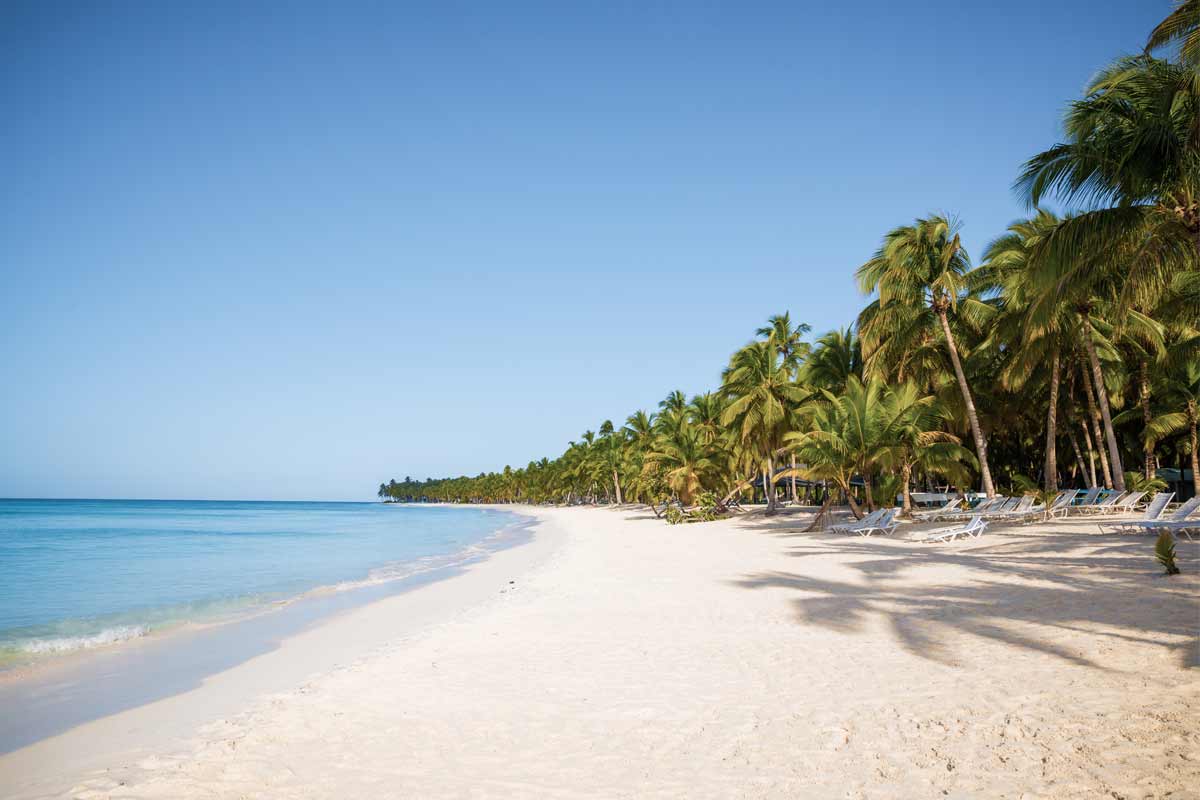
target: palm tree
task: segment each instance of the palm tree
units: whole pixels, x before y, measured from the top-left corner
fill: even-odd
[[[722,433],[721,417],[725,409],[724,400],[719,392],[707,392],[693,397],[687,409],[688,420],[699,429],[707,444],[714,442]]]
[[[862,379],[862,352],[859,338],[851,327],[835,330],[818,337],[812,350],[803,365],[800,382],[818,389],[824,389],[836,394],[843,392],[847,382],[852,375]]]
[[[719,471],[718,465],[714,459],[712,446],[704,442],[700,431],[686,422],[666,435],[659,436],[656,440],[654,450],[647,455],[645,465],[648,470],[661,470],[667,483],[684,505],[690,505],[698,493],[712,484]]]
[[[875,256],[858,268],[856,275],[861,289],[867,293],[877,293],[878,297],[860,317],[859,327],[869,368],[874,357],[916,342],[918,337],[927,337],[932,326],[939,325],[959,386],[975,445],[983,490],[990,498],[995,492],[987,457],[987,444],[981,430],[971,391],[964,372],[949,317],[951,312],[974,315],[977,320],[991,311],[985,304],[965,295],[965,276],[970,268],[970,261],[961,243],[958,223],[941,216],[932,216],[889,231]]]
[[[779,354],[783,368],[795,374],[811,350],[811,345],[803,341],[803,336],[811,331],[811,326],[805,323],[799,323],[793,327],[790,320],[790,312],[785,312],[780,315],[774,315],[769,318],[766,326],[757,329],[756,334],[770,343]]]
[[[735,352],[723,374],[722,392],[730,401],[722,417],[722,424],[732,426],[735,440],[757,453],[761,461],[769,514],[775,512],[776,506],[774,487],[774,455],[782,448],[783,437],[796,406],[806,398],[807,392],[792,381],[787,369],[780,363],[776,349],[770,342],[754,342]]]
[[[1172,410],[1152,420],[1150,428],[1156,438],[1161,439],[1186,431],[1188,435],[1194,494],[1200,495],[1200,434],[1197,429],[1200,424],[1200,335],[1193,331],[1174,346],[1167,360],[1169,367],[1162,376],[1159,391],[1164,401]]]
[[[617,505],[623,505],[622,489],[619,472],[623,464],[625,439],[624,430],[616,430],[610,420],[605,420],[599,428],[600,437],[599,441],[600,457],[606,470],[611,477],[614,489],[614,498]]]
[[[897,469],[902,495],[902,515],[910,518],[912,513],[911,480],[915,468],[920,468],[927,473],[935,473],[959,480],[965,477],[966,469],[962,466],[974,460],[972,454],[960,445],[959,438],[941,429],[943,422],[951,415],[934,395],[922,395],[915,382],[909,381],[885,391],[879,407],[874,459],[882,466]]]
[[[790,312],[785,312],[781,315],[774,315],[769,318],[766,327],[760,327],[756,332],[759,337],[765,338],[768,343],[775,348],[780,357],[782,366],[789,375],[798,378],[801,367],[811,351],[811,346],[803,340],[803,336],[811,331],[811,326],[805,323],[799,323],[793,327],[790,318]],[[794,503],[798,502],[797,487],[797,469],[794,452],[790,456],[790,500]]]
[[[1200,0],[1177,0],[1175,10],[1156,27],[1149,36],[1146,46],[1147,55],[1154,50],[1178,44],[1180,60],[1183,64],[1193,69],[1200,68]]]
[[[1170,63],[1145,55],[1119,60],[1096,76],[1082,100],[1073,103],[1065,119],[1066,140],[1028,160],[1016,185],[1032,206],[1051,194],[1064,203],[1078,208],[1038,248],[1053,253],[1043,285],[1051,296],[1072,295],[1084,318],[1080,333],[1096,388],[1105,385],[1088,318],[1097,299],[1111,302],[1121,318],[1138,307],[1146,308],[1171,285],[1180,272],[1195,272],[1200,261],[1200,78],[1191,66]],[[1151,35],[1150,48],[1182,40],[1185,60],[1194,56],[1195,3],[1184,3]],[[1110,409],[1103,390],[1098,396],[1115,487],[1125,487]]]

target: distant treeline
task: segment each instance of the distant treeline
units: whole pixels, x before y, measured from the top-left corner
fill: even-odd
[[[399,501],[502,502],[700,502],[740,494],[764,497],[773,509],[781,493],[793,498],[808,482],[833,488],[855,506],[902,496],[906,510],[915,487],[977,487],[990,496],[1000,490],[1054,492],[1060,485],[1150,488],[1166,477],[1178,492],[1200,486],[1200,0],[1186,0],[1151,34],[1143,52],[1105,66],[1066,111],[1063,140],[1027,160],[1014,182],[1031,213],[997,234],[975,266],[963,247],[956,219],[933,214],[889,230],[854,275],[868,301],[851,326],[808,340],[809,326],[794,323],[786,313],[771,317],[753,340],[732,354],[715,390],[691,396],[671,391],[654,412],[636,411],[623,424],[606,421],[569,444],[562,456],[472,477],[394,481],[379,485],[380,498]]]

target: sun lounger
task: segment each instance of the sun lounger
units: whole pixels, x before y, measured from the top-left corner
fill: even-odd
[[[1093,488],[1088,490],[1081,498],[1076,498],[1076,502],[1069,506],[1068,513],[1081,513],[1077,510],[1089,507],[1095,503],[1104,489],[1102,488]]]
[[[1037,520],[1044,521],[1052,518],[1066,515],[1067,510],[1077,493],[1077,490],[1066,490],[1058,494],[1048,507],[1039,506],[1034,507],[1013,519],[1026,523]]]
[[[1033,509],[1035,500],[1034,496],[1024,496],[1018,499],[1014,499],[997,511],[988,513],[984,515],[985,519],[992,520],[1001,520],[1016,519]]]
[[[954,521],[970,519],[973,516],[998,510],[1003,505],[1009,502],[1011,499],[1003,496],[996,497],[983,500],[973,508],[963,510],[934,517],[935,520],[950,520]]]
[[[1080,514],[1101,514],[1109,512],[1117,503],[1123,500],[1126,495],[1133,493],[1118,492],[1114,492],[1090,504],[1074,506],[1073,510]]]
[[[831,531],[839,533],[845,533],[861,526],[874,524],[877,521],[886,513],[886,509],[879,509],[869,513],[859,520],[853,520],[843,523],[838,523],[830,526]]]
[[[964,523],[931,530],[924,533],[914,541],[923,542],[942,542],[951,541],[961,537],[980,537],[989,524],[980,516],[974,516]]]
[[[935,509],[926,509],[913,512],[913,517],[918,520],[923,521],[936,519],[945,514],[954,513],[963,502],[962,498],[955,497],[946,502],[943,506]]]
[[[1118,501],[1107,508],[1103,513],[1113,514],[1118,513],[1130,513],[1134,511],[1136,506],[1140,503],[1147,493],[1143,491],[1138,492],[1129,492]]]
[[[1130,520],[1112,523],[1103,523],[1099,526],[1102,533],[1107,526],[1112,532],[1129,533],[1141,532],[1140,524],[1158,520],[1168,504],[1174,496],[1174,492],[1162,492],[1156,494],[1150,501],[1141,518],[1137,520]]]
[[[882,509],[871,514],[854,524],[834,526],[832,530],[841,533],[856,533],[862,536],[869,536],[875,533],[891,534],[899,524],[895,519],[895,509]]]
[[[1200,494],[1185,502],[1167,518],[1147,521],[1141,520],[1131,523],[1134,532],[1142,532],[1157,533],[1163,530],[1183,533],[1190,541],[1191,537],[1191,530],[1200,530],[1200,519],[1192,519],[1192,515],[1200,508]]]

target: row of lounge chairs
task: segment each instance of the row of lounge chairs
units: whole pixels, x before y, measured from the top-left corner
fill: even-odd
[[[948,541],[962,537],[978,537],[986,530],[990,521],[1013,521],[1026,522],[1064,516],[1069,513],[1090,514],[1127,513],[1133,510],[1147,493],[1139,491],[1113,494],[1097,501],[1098,492],[1090,491],[1081,499],[1085,502],[1074,503],[1078,493],[1075,489],[1059,493],[1049,505],[1036,505],[1032,496],[1017,498],[998,497],[986,500],[969,511],[957,511],[963,501],[956,498],[937,509],[914,512],[915,521],[953,521],[957,524],[923,532],[916,541]],[[1200,510],[1200,496],[1193,498],[1182,505],[1166,519],[1160,518],[1173,496],[1171,492],[1157,493],[1149,503],[1141,519],[1106,525],[1113,531],[1125,533],[1157,532],[1165,529],[1182,534],[1190,540],[1193,533],[1200,533],[1200,518],[1193,518]],[[859,520],[831,525],[832,532],[870,536],[877,533],[890,536],[899,525],[894,507],[871,512]]]
[[[1141,491],[1114,493],[1100,499],[1101,489],[1094,489],[1079,497],[1077,490],[1068,490],[1059,493],[1049,505],[1035,504],[1035,499],[1031,496],[1016,498],[1002,496],[983,500],[975,508],[961,509],[962,498],[954,498],[940,508],[915,512],[914,517],[920,521],[962,521],[978,515],[987,520],[1017,522],[1043,521],[1072,514],[1102,514],[1131,513],[1147,494]]]
[[[1102,533],[1107,526],[1112,532],[1123,533],[1159,533],[1164,530],[1180,534],[1191,540],[1193,533],[1200,533],[1200,496],[1196,496],[1183,503],[1166,518],[1161,517],[1174,495],[1172,492],[1162,492],[1154,496],[1140,519],[1100,526]]]

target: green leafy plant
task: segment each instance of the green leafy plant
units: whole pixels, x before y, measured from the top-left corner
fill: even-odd
[[[692,521],[712,521],[725,516],[726,510],[715,493],[711,492],[702,492],[697,499],[697,506],[690,514]]]
[[[1181,573],[1176,563],[1175,554],[1175,543],[1172,534],[1167,530],[1163,530],[1160,534],[1155,545],[1155,557],[1164,567],[1166,571],[1166,575],[1174,575]]]
[[[682,509],[675,505],[671,505],[664,511],[663,516],[667,523],[673,525],[679,524],[687,521],[688,515]]]
[[[1126,472],[1125,475],[1126,486],[1128,490],[1135,491],[1141,491],[1149,493],[1164,491],[1167,487],[1167,482],[1158,477],[1150,478],[1146,478],[1143,474],[1135,472]]]

